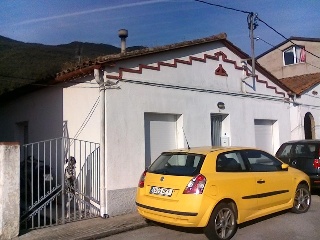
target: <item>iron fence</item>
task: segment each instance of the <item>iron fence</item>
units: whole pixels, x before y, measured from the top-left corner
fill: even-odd
[[[21,163],[20,176],[21,222],[21,229],[27,229],[60,224],[72,221],[99,216],[100,214],[100,194],[99,175],[100,149],[99,144],[81,140],[63,137],[34,143],[26,144],[21,148],[23,157]]]

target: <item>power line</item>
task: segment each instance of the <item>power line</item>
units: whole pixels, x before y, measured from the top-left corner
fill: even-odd
[[[77,132],[76,133],[74,137],[75,140],[80,134],[83,130],[91,118],[97,107],[100,100],[100,95],[95,102],[93,106],[86,117],[84,121]]]
[[[216,4],[201,0],[194,0],[194,1],[203,3],[209,5],[218,7],[226,9],[231,10],[248,14],[247,20],[249,26],[249,19],[253,14],[253,12],[241,10],[239,9],[228,7],[222,5]],[[272,27],[264,21],[257,16],[257,14],[255,14],[255,16],[254,20],[258,20],[263,23],[268,27],[285,39],[290,42],[296,46],[296,44],[291,40],[286,37],[274,28]],[[320,56],[317,55],[307,50],[304,50],[308,53],[314,56],[315,57],[320,58]],[[254,29],[258,26],[255,21],[254,24]]]
[[[268,24],[264,21],[258,17],[257,18],[258,20],[263,23],[268,27],[281,36],[285,39],[290,42],[296,46],[296,44],[291,40],[287,38],[282,34]],[[320,56],[317,55],[312,53],[312,52],[305,50],[306,52],[314,56],[315,57],[320,58]]]
[[[214,6],[226,9],[235,11],[244,13],[248,14],[252,13],[247,11],[246,11],[233,8],[224,6],[217,4],[210,3],[205,1],[199,0],[195,0],[193,1],[199,2],[213,6]]]
[[[259,37],[256,37],[255,39],[256,41],[260,40],[269,45],[272,47],[273,47],[282,52],[284,52],[279,48],[275,48],[277,47],[273,45],[263,39]],[[318,67],[312,64],[307,62],[308,61],[303,62],[313,67],[320,69],[320,67]],[[296,58],[299,60],[300,60],[300,58]]]

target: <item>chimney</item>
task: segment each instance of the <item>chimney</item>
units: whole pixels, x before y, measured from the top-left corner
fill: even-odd
[[[126,53],[126,39],[128,36],[128,30],[124,29],[120,29],[118,32],[118,34],[121,39],[121,53]]]

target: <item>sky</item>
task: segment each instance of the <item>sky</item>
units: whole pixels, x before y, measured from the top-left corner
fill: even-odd
[[[235,10],[214,6],[194,0],[48,0],[0,0],[0,35],[6,37],[23,42],[53,45],[65,44],[75,41],[109,44],[120,48],[120,40],[118,36],[118,29],[128,29],[127,46],[137,46],[154,47],[212,36],[223,32],[227,34],[227,39],[251,56],[251,45],[247,20],[248,12],[254,12],[262,21],[257,21],[258,25],[254,31],[254,36],[260,40],[254,40],[254,54],[258,55],[285,40],[279,33],[288,38],[292,36],[303,37],[320,38],[320,0],[202,0],[208,3],[221,5]],[[275,30],[269,28],[266,23]]]

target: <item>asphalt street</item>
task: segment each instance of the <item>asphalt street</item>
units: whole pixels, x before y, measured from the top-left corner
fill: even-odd
[[[231,240],[311,240],[316,240],[320,239],[320,229],[319,225],[320,209],[320,198],[319,194],[312,194],[312,203],[308,212],[304,214],[296,214],[286,211],[264,218],[263,218],[240,225],[236,234]],[[128,240],[126,239],[135,240],[181,240],[205,240],[207,239],[200,229],[194,229],[178,228],[165,225],[156,225],[150,226],[136,230],[115,235],[103,239],[114,240]]]

